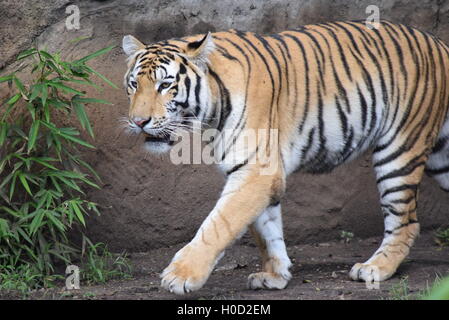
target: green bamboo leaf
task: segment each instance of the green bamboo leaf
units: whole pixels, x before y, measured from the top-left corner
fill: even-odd
[[[60,170],[58,173],[58,174],[68,178],[76,179],[80,179],[84,178],[84,175],[78,172],[65,170]]]
[[[97,188],[95,189],[100,189],[100,186],[86,178],[83,178],[82,181],[87,184],[91,186],[92,187]]]
[[[47,52],[43,50],[39,50],[39,54],[49,60],[53,60],[54,59],[52,55]]]
[[[12,172],[10,173],[5,177],[0,185],[0,189],[2,189],[10,182],[14,175],[14,173]]]
[[[60,140],[58,135],[51,133],[52,141],[54,144],[56,150],[57,155],[61,161],[62,161],[60,156],[62,148],[62,144]]]
[[[58,89],[60,89],[66,92],[80,95],[84,95],[85,94],[81,92],[65,85],[61,83],[52,81],[47,81],[46,84],[50,86],[54,87]]]
[[[0,147],[3,146],[3,145],[6,140],[8,130],[9,126],[10,125],[6,122],[0,122]],[[1,169],[0,172],[2,171]]]
[[[33,86],[31,92],[32,92],[29,98],[29,102],[32,102],[41,92],[42,88],[42,84],[37,84]]]
[[[71,43],[76,43],[81,41],[87,39],[91,38],[91,36],[86,36],[82,35],[84,36],[80,36],[73,39],[68,42]]]
[[[47,84],[43,83],[41,89],[41,98],[42,104],[45,108],[47,101],[48,93],[48,89]]]
[[[73,201],[70,201],[72,207],[78,219],[83,225],[84,226],[86,225],[84,217],[81,211],[76,202],[72,200]]]
[[[27,93],[28,93],[25,87],[21,81],[16,77],[14,77],[13,80],[15,84],[21,93],[24,97],[27,97]]]
[[[47,103],[52,106],[58,109],[60,109],[69,106],[70,104],[66,102],[61,100],[55,99],[49,98],[51,99],[48,99]]]
[[[71,78],[67,78],[63,81],[71,82],[79,84],[91,86],[98,90],[102,89],[97,85],[91,81],[87,79],[83,80],[75,79]]]
[[[31,196],[33,195],[30,188],[28,183],[27,180],[27,176],[25,174],[21,173],[19,173],[19,178],[22,184],[25,189]]]
[[[42,161],[50,162],[54,162],[58,161],[58,159],[50,157],[38,157],[40,158],[36,158]]]
[[[79,163],[80,164],[89,170],[95,178],[99,181],[101,181],[100,177],[99,176],[95,170],[90,165],[84,161],[80,159],[77,159],[77,160]]]
[[[10,185],[10,189],[9,198],[11,201],[14,194],[15,190],[15,186],[18,173],[19,172],[14,172],[14,174],[12,176],[12,180]]]
[[[83,193],[82,191],[77,184],[70,180],[65,178],[66,177],[60,176],[55,176],[67,186],[81,193]]]
[[[42,124],[52,131],[52,132],[57,133],[59,132],[59,129],[53,124],[49,122],[41,120],[41,124]]]
[[[63,134],[75,136],[79,136],[80,134],[80,133],[76,128],[68,127],[62,127],[64,128],[59,128],[60,133]]]
[[[76,179],[78,179],[95,188],[99,188],[99,186],[85,177],[87,176],[84,174],[73,171],[69,171],[65,170],[66,171],[61,171],[58,173],[67,178]]]
[[[20,60],[25,58],[31,55],[36,53],[38,51],[34,48],[32,48],[21,52],[17,57],[16,60]]]
[[[107,47],[97,51],[84,57],[80,59],[75,61],[75,64],[79,64],[83,63],[96,57],[106,53],[115,48],[115,44],[111,46]]]
[[[54,187],[55,187],[58,192],[62,192],[62,189],[58,182],[56,178],[52,176],[50,176],[50,178]]]
[[[71,264],[71,260],[68,258],[63,256],[58,252],[60,251],[53,250],[49,250],[49,253],[60,259],[60,260],[64,262],[68,265]],[[64,248],[65,252],[67,252],[72,248]],[[75,250],[70,250],[73,251]]]
[[[9,234],[10,229],[9,225],[9,221],[5,219],[1,218],[0,219],[0,238],[2,238]]]
[[[78,102],[80,100],[76,99],[72,99],[72,105],[74,109],[78,119],[83,129],[87,130],[87,131],[91,137],[95,137],[88,117],[85,111],[84,105],[83,104]]]
[[[11,81],[13,79],[13,75],[8,75],[6,76],[0,77],[0,83],[8,81]]]
[[[85,67],[87,70],[101,78],[102,80],[112,87],[116,89],[118,89],[118,87],[108,79],[104,76],[90,67],[89,66],[85,66]]]
[[[34,246],[34,243],[33,242],[28,235],[21,227],[17,227],[16,229],[17,231],[22,237],[24,239],[29,243]]]
[[[17,212],[8,207],[4,206],[1,206],[0,209],[4,210],[4,211],[13,216],[17,218],[21,218],[21,217],[20,213]]]
[[[47,72],[49,73],[47,74],[52,74],[50,73],[55,72],[60,76],[62,76],[64,74],[62,69],[61,71],[56,64],[52,61],[51,60],[47,60],[46,62],[48,66],[49,66],[51,70]]]
[[[112,103],[105,100],[93,98],[86,98],[76,97],[75,100],[81,103],[96,103],[107,104],[112,105]]]
[[[29,159],[44,166],[50,169],[54,170],[58,170],[58,169],[50,164],[46,161],[41,159],[42,158],[33,158],[35,157]]]
[[[57,219],[53,214],[52,211],[47,210],[45,214],[49,219],[60,231],[65,232],[65,227],[62,222]]]
[[[39,130],[40,122],[39,120],[35,120],[31,126],[28,138],[28,154],[33,149],[38,135]]]
[[[67,135],[67,134],[60,133],[59,135],[64,138],[71,141],[83,146],[93,149],[95,149],[96,148],[92,145],[82,140],[71,135]]]
[[[37,230],[41,227],[43,218],[45,214],[45,210],[41,209],[37,209],[39,210],[36,210],[36,214],[31,222],[29,226],[30,234],[33,235],[34,235]]]
[[[31,103],[27,103],[26,106],[32,117],[32,120],[35,121],[36,119],[36,110],[35,106]]]
[[[43,189],[44,193],[40,198],[38,202],[37,201],[36,210],[37,210],[43,207],[43,205],[47,202],[49,195],[48,191]],[[48,208],[47,206],[46,210]],[[36,196],[37,198],[37,195]]]
[[[17,125],[13,125],[11,128],[11,130],[17,134],[19,136],[25,140],[29,139],[28,138],[28,137],[22,129],[22,128]]]
[[[89,75],[86,71],[84,66],[82,65],[76,65],[72,64],[70,65],[66,65],[65,67],[68,73],[69,72],[73,75],[84,79],[88,79]]]
[[[6,101],[6,104],[10,105],[14,105],[21,97],[22,95],[19,93],[17,93]]]

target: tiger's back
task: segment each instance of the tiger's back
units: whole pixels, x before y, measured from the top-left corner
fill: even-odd
[[[233,31],[214,35],[217,50],[233,64],[235,58],[242,70],[221,72],[219,63],[215,64],[212,56],[212,66],[218,66],[217,75],[226,74],[221,79],[232,88],[234,81],[246,82],[246,86],[236,86],[235,96],[245,96],[245,102],[233,104],[234,112],[244,114],[268,115],[269,123],[261,116],[257,122],[248,126],[279,128],[281,136],[280,143],[287,173],[296,170],[317,173],[328,172],[338,165],[357,156],[371,147],[377,147],[375,152],[380,153],[396,138],[395,145],[410,139],[424,148],[434,144],[449,105],[449,49],[440,40],[419,30],[383,21],[378,29],[370,29],[362,22],[339,22],[306,26],[300,29],[263,37],[256,34]],[[242,121],[236,121],[230,129],[238,131],[238,125],[243,126]],[[247,79],[238,79],[245,73]],[[245,107],[255,110],[239,110]],[[234,68],[228,64],[225,68]]]

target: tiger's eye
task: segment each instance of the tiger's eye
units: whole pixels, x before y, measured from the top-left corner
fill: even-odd
[[[170,87],[170,83],[166,82],[164,84],[163,82],[160,86],[160,89],[168,89],[166,88]]]

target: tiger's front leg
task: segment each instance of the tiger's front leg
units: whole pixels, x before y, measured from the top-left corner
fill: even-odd
[[[262,258],[262,271],[251,274],[248,278],[248,287],[251,289],[284,289],[291,278],[291,274],[289,270],[291,262],[287,254],[286,246],[284,240],[282,227],[281,206],[279,202],[274,202],[258,217],[251,227],[251,231],[260,249]]]
[[[227,246],[245,232],[247,227],[252,223],[270,203],[271,199],[279,197],[285,187],[285,178],[281,172],[270,175],[262,175],[257,165],[250,166],[248,165],[230,175],[220,198],[212,211],[202,224],[192,241],[175,254],[174,258],[161,275],[162,279],[162,287],[177,294],[182,294],[200,289],[204,284]]]

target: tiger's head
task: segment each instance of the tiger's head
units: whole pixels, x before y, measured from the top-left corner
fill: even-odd
[[[164,152],[170,149],[179,130],[191,130],[194,125],[198,125],[204,120],[209,102],[209,92],[206,74],[207,70],[208,56],[214,48],[212,36],[210,32],[197,40],[189,42],[184,40],[165,41],[150,45],[146,45],[130,35],[124,36],[122,45],[125,53],[128,57],[128,70],[123,80],[130,103],[129,113],[127,121],[130,131],[136,133],[144,133],[146,149],[152,152]]]

